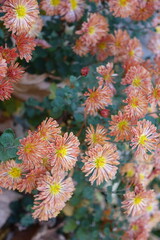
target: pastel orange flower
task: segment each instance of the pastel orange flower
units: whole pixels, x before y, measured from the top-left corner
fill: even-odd
[[[99,86],[96,90],[95,87],[92,91],[92,89],[88,89],[88,92],[87,92],[83,95],[88,97],[83,105],[85,106],[85,110],[84,110],[86,114],[95,115],[97,114],[98,110],[104,109],[107,106],[112,103],[112,98],[111,100],[112,94],[112,93],[109,87],[107,86]]]
[[[19,63],[14,63],[10,64],[7,70],[7,75],[6,73],[7,80],[8,80],[13,83],[18,82],[22,79],[24,72],[24,68],[19,65]]]
[[[82,161],[84,164],[83,168],[82,166],[82,171],[84,172],[86,176],[91,175],[89,179],[92,185],[95,181],[97,185],[99,185],[105,181],[107,182],[114,177],[117,171],[117,167],[114,165],[118,165],[119,164],[118,159],[119,161],[119,158],[116,146],[110,143],[106,143],[106,144],[102,146],[98,144],[93,148],[89,149],[86,153],[86,157],[84,157]]]
[[[38,180],[37,185],[37,189],[39,192],[35,197],[34,205],[36,205],[32,208],[35,210],[33,214],[33,218],[37,218],[41,221],[43,220],[47,220],[50,218],[56,217],[61,210],[62,210],[65,205],[65,202],[69,200],[71,197],[73,193],[74,189],[74,185],[72,180],[70,177],[66,178],[65,179],[65,175],[63,172],[59,172],[59,173],[52,176],[49,174],[44,175],[43,177]]]
[[[0,49],[0,53],[2,54],[3,59],[5,59],[8,65],[9,64],[12,62],[15,62],[18,57],[18,53],[16,51],[18,50],[16,48],[12,48],[12,49],[5,47],[4,49],[1,45]]]
[[[23,162],[23,163],[31,169],[39,167],[43,162],[43,157],[46,157],[49,153],[49,146],[47,141],[42,140],[39,134],[38,133],[29,131],[28,134],[28,136],[20,140],[20,144],[17,154],[19,157]]]
[[[58,123],[57,122],[57,121],[50,117],[51,118],[46,118],[38,127],[38,132],[40,136],[41,139],[44,140],[51,142],[53,142],[55,139],[58,133],[59,135],[61,131],[61,130]]]
[[[28,62],[31,60],[32,56],[32,52],[35,48],[36,44],[34,38],[28,36],[24,33],[25,34],[21,34],[17,36],[18,35],[13,35],[14,40],[15,39],[20,58],[21,59],[26,58],[24,59]]]
[[[34,169],[27,173],[25,175],[23,178],[21,178],[17,185],[17,189],[20,193],[21,192],[25,191],[25,193],[31,193],[32,191],[33,190],[37,188],[37,183],[38,179],[44,175],[46,171],[45,170],[44,168],[36,168],[38,169]]]
[[[124,112],[126,115],[134,120],[138,120],[138,119],[143,117],[147,114],[148,110],[148,100],[144,94],[140,91],[139,92],[136,90],[132,90],[128,95],[127,99],[122,101],[127,104],[124,108]]]
[[[110,138],[106,137],[107,133],[107,129],[102,126],[98,124],[97,125],[95,129],[94,129],[93,125],[89,125],[91,126],[87,127],[86,132],[86,136],[85,141],[91,148],[96,146],[97,144],[102,145],[104,145],[108,139]]]
[[[147,0],[140,0],[142,1],[137,1],[137,2],[135,10],[131,16],[130,16],[132,20],[136,21],[140,21],[145,20],[152,16],[154,12],[154,1],[149,0],[145,1]]]
[[[0,80],[0,100],[2,101],[10,99],[11,95],[13,91],[13,87],[10,81],[8,81],[4,79],[2,80]]]
[[[2,12],[6,13],[5,14],[2,18],[1,16],[1,20],[4,21],[4,25],[13,33],[21,34],[24,33],[28,33],[34,23],[35,23],[39,13],[37,1],[35,0],[6,0],[3,5],[2,8]]]
[[[107,36],[101,38],[97,43],[96,46],[92,46],[90,49],[90,53],[93,55],[96,55],[97,60],[100,61],[105,61],[103,60],[107,59],[108,56],[112,56],[110,49],[110,43],[109,45],[110,39],[110,34],[105,35]]]
[[[3,188],[11,189],[15,190],[17,188],[17,184],[20,182],[23,175],[26,170],[23,165],[24,164],[18,164],[14,161],[16,160],[10,160],[6,162],[0,164],[0,186]]]
[[[137,193],[136,191],[130,192],[129,190],[124,196],[125,200],[122,203],[122,208],[125,209],[125,213],[128,215],[135,216],[139,216],[145,213],[146,211],[147,204],[153,191],[154,190],[144,191],[146,190],[142,190]]]
[[[92,13],[86,22],[83,23],[82,26],[81,30],[76,31],[76,34],[82,35],[81,38],[85,43],[86,46],[95,46],[102,37],[105,37],[108,31],[108,24],[106,18],[98,13]]]
[[[109,3],[110,11],[114,13],[112,14],[117,17],[121,17],[124,18],[129,16],[134,13],[136,7],[137,1],[135,0],[109,0]]]
[[[51,16],[58,15],[59,13],[59,12],[61,5],[62,0],[42,0],[40,4],[41,9],[45,11],[47,15]]]
[[[62,17],[62,19],[66,20],[68,22],[74,22],[79,20],[82,16],[84,12],[85,4],[84,0],[65,0],[67,1],[62,1],[61,4],[60,10],[60,14]]]
[[[132,136],[132,131],[131,133],[133,121],[131,121],[130,117],[125,114],[124,114],[120,111],[119,110],[118,115],[112,115],[111,117],[112,121],[109,122],[110,126],[109,128],[110,132],[109,134],[112,136],[115,136],[115,141],[124,141],[124,140],[128,141],[130,140]]]
[[[52,155],[51,164],[53,167],[53,171],[55,167],[57,169],[62,169],[65,171],[71,170],[75,165],[80,151],[79,148],[79,143],[80,145],[78,138],[71,132],[70,134],[66,133],[65,133],[63,137],[61,135],[57,135],[53,144],[52,149]]]
[[[80,56],[83,56],[87,54],[88,52],[89,54],[90,48],[90,47],[85,45],[85,44],[84,40],[80,37],[80,38],[76,40],[75,44],[72,48],[75,53]]]
[[[136,147],[136,153],[144,155],[148,151],[151,153],[155,150],[160,139],[160,137],[158,133],[156,132],[157,128],[149,121],[144,119],[142,121],[138,121],[137,124],[137,126],[132,128],[133,134],[134,134],[132,139],[131,140],[131,145],[134,150]]]
[[[137,66],[131,66],[129,70],[127,72],[125,76],[122,80],[122,84],[124,85],[129,84],[131,85],[124,91],[131,91],[129,90],[135,89],[143,91],[144,93],[148,93],[150,91],[151,87],[151,76],[149,72],[143,67],[139,65]]]

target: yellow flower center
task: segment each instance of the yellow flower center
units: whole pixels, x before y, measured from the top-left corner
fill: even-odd
[[[122,131],[124,131],[128,125],[128,121],[124,120],[123,120],[119,122],[118,125],[118,129]]]
[[[145,176],[143,173],[140,173],[139,176],[140,180],[144,180]]]
[[[88,29],[88,33],[91,35],[93,35],[95,32],[95,27],[94,26],[90,26]]]
[[[128,170],[127,173],[127,177],[132,177],[134,175],[134,171],[132,170]]]
[[[129,56],[133,57],[135,52],[133,51],[135,50],[131,50],[130,52],[129,50]]]
[[[106,159],[105,158],[101,156],[101,157],[96,158],[95,162],[96,168],[100,168],[104,167],[104,166],[106,163]]]
[[[52,185],[50,185],[50,190],[51,194],[55,195],[59,193],[61,189],[61,185],[59,183],[55,183]]]
[[[134,198],[134,203],[135,205],[139,205],[142,201],[142,198],[137,196],[137,197]]]
[[[148,212],[151,212],[153,210],[153,206],[152,205],[148,205],[150,206],[146,206],[148,207],[146,208]]]
[[[133,97],[131,101],[131,105],[134,109],[135,108],[138,106],[138,99],[135,97]]]
[[[62,146],[61,148],[56,151],[57,156],[63,158],[67,155],[67,150],[65,146]]]
[[[61,0],[50,0],[50,4],[53,6],[58,6],[59,5]]]
[[[92,92],[90,95],[90,99],[98,98],[97,97],[97,92]]]
[[[21,169],[16,167],[14,167],[7,173],[13,178],[20,178],[21,174]]]
[[[73,10],[75,10],[77,8],[78,4],[77,5],[77,0],[70,0],[71,8]]]
[[[15,9],[18,17],[21,18],[25,17],[27,12],[27,8],[23,5],[18,5]]]
[[[135,224],[133,226],[132,224],[132,229],[133,231],[137,231],[139,227]]]
[[[97,143],[97,135],[96,134],[92,134],[92,139],[93,143]]]
[[[109,74],[105,75],[104,76],[104,80],[106,81],[111,79],[109,78],[111,78]]]
[[[102,50],[105,50],[106,48],[106,43],[104,42],[102,42],[98,44],[98,48]]]
[[[139,77],[135,77],[132,82],[132,85],[136,87],[139,87],[141,83],[141,79]]]
[[[29,153],[33,150],[34,147],[33,144],[29,143],[25,145],[24,148],[24,152]]]
[[[153,91],[153,95],[155,99],[160,99],[160,90],[155,88]]]
[[[148,140],[146,136],[147,135],[142,134],[139,138],[139,139],[138,143],[142,145],[145,145],[146,141]]]
[[[159,33],[160,33],[160,26],[157,26],[156,28],[156,32]]]
[[[128,0],[119,0],[120,6],[125,7],[127,4]]]

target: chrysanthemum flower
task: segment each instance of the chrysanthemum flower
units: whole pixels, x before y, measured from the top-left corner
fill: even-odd
[[[54,141],[58,133],[59,135],[61,131],[61,130],[58,123],[52,118],[48,118],[44,120],[38,127],[38,132],[40,136],[41,139],[44,140],[51,142]]]
[[[125,210],[126,215],[137,216],[144,214],[146,210],[147,204],[153,191],[152,190],[146,191],[142,190],[137,193],[134,191],[132,192],[128,191],[124,196],[125,200],[122,203],[122,208],[126,209]]]
[[[91,14],[87,21],[82,24],[82,26],[81,30],[76,31],[76,34],[78,34],[82,35],[81,38],[85,42],[86,46],[95,46],[102,37],[105,37],[108,31],[108,24],[106,18],[98,13],[95,13]]]
[[[0,80],[0,99],[1,101],[8,100],[10,98],[13,91],[13,87],[10,81],[8,81],[4,79],[2,80]]]
[[[28,136],[20,140],[19,152],[18,150],[17,154],[19,155],[19,159],[21,159],[25,165],[27,165],[30,169],[39,167],[43,162],[43,157],[46,157],[49,153],[49,149],[48,142],[41,139],[40,135],[39,134],[35,132],[33,133],[29,131]]]
[[[4,24],[6,27],[7,28],[14,33],[18,33],[19,34],[24,33],[28,33],[34,23],[35,23],[38,16],[39,11],[38,9],[38,5],[36,0],[6,0],[3,5],[2,8],[2,12],[4,12],[6,14],[0,19],[4,21]]]
[[[96,70],[101,76],[102,77],[97,77],[97,79],[103,82],[104,84],[104,81],[107,85],[107,83],[111,83],[115,82],[113,80],[114,72],[113,67],[113,63],[110,63],[110,62],[105,65],[107,66],[102,65],[96,68]]]
[[[129,88],[140,90],[144,92],[144,93],[148,93],[151,87],[151,77],[149,72],[143,67],[139,65],[140,66],[136,66],[130,67],[130,68],[127,73],[126,72],[125,78],[122,79],[122,83],[123,85],[130,84],[130,86],[124,91],[128,91],[131,89]]]
[[[142,1],[137,1],[137,2],[135,10],[131,16],[130,16],[132,20],[136,21],[140,21],[145,20],[152,16],[154,12],[154,1],[149,0],[145,1],[147,0],[140,0]]]
[[[146,212],[148,215],[152,215],[158,211],[158,207],[159,203],[157,199],[156,200],[156,195],[154,191],[153,191],[150,196],[150,197],[147,202],[146,211]]]
[[[72,49],[73,49],[73,50],[77,55],[82,56],[87,55],[85,54],[89,53],[90,49],[88,45],[87,47],[83,39],[80,37],[80,38],[76,40],[75,44]]]
[[[153,169],[153,164],[140,163],[137,161],[138,163],[135,168],[134,184],[136,185],[138,184],[142,184],[142,186],[146,187],[149,183],[150,182],[149,178],[148,178],[151,173]]]
[[[123,31],[120,29],[118,29],[118,30],[114,32],[114,35],[110,34],[111,39],[109,43],[111,52],[113,56],[115,56],[114,62],[115,60],[115,62],[123,60],[125,54],[124,54],[126,50],[126,46],[127,46],[130,39],[130,38],[129,34],[125,31]]]
[[[53,205],[53,204],[43,202],[39,204],[39,202],[35,202],[33,208],[34,211],[32,215],[34,219],[38,218],[39,221],[47,221],[52,218],[55,218],[65,206],[65,204],[64,202],[60,209],[59,207],[58,209],[54,206]]]
[[[134,163],[129,162],[131,163],[127,163],[122,167],[121,168],[121,174],[126,176],[127,179],[130,179],[134,177],[135,173],[135,167]]]
[[[160,221],[160,211],[156,211],[155,213],[151,215],[149,220],[147,226],[149,229],[149,230],[153,230],[151,229],[156,226]]]
[[[146,154],[147,151],[152,152],[155,150],[159,141],[159,135],[156,131],[157,129],[150,121],[143,119],[142,121],[138,121],[137,124],[137,126],[132,128],[133,133],[134,135],[132,139],[131,140],[132,143],[131,144],[133,149],[137,148],[136,149],[136,153],[138,154],[142,154],[142,155]]]
[[[127,58],[123,60],[125,61],[129,61],[127,60],[131,59],[131,61],[135,60],[140,62],[141,60],[142,55],[143,55],[142,47],[140,41],[136,38],[132,38],[134,39],[130,39],[126,47],[125,56],[124,58]]]
[[[96,46],[91,47],[90,52],[92,55],[96,55],[96,59],[99,61],[104,61],[108,56],[112,56],[110,49],[110,44],[109,46],[110,38],[110,34],[105,35],[107,36],[101,38],[97,43]]]
[[[15,48],[11,48],[13,49],[7,48],[3,48],[1,45],[0,49],[0,53],[1,53],[3,58],[4,58],[9,65],[11,62],[15,62],[18,57],[18,53],[16,51],[18,50]]]
[[[41,31],[43,26],[43,21],[41,17],[39,16],[38,16],[35,23],[33,24],[32,25],[32,26],[29,32],[28,33],[29,36],[35,38],[33,37],[37,37]]]
[[[86,172],[86,176],[91,175],[89,179],[92,185],[95,181],[97,185],[99,185],[104,181],[108,181],[114,177],[117,171],[117,167],[114,165],[118,165],[119,164],[118,160],[119,158],[116,146],[110,143],[106,143],[105,145],[101,146],[102,145],[97,145],[93,148],[89,149],[86,153],[87,156],[82,160],[84,164],[82,170],[85,174]]]
[[[112,121],[109,122],[110,125],[109,130],[110,128],[110,133],[108,133],[112,136],[115,136],[115,141],[124,141],[124,140],[128,141],[130,140],[132,136],[131,129],[132,129],[131,126],[132,123],[130,117],[125,114],[124,114],[120,111],[119,110],[118,115],[112,115],[111,117]]]
[[[60,10],[60,14],[63,18],[62,19],[66,20],[68,22],[73,22],[77,21],[82,17],[84,10],[85,5],[84,0],[65,0],[67,1],[62,1],[61,4]]]
[[[45,169],[43,168],[36,168],[38,169],[34,169],[30,171],[30,172],[25,175],[25,177],[21,178],[22,179],[18,182],[17,186],[17,190],[20,192],[26,191],[24,192],[26,193],[31,193],[32,191],[32,190],[36,189],[37,185],[37,182],[40,177],[45,174]]]
[[[7,62],[6,61],[2,56],[1,54],[0,57],[0,80],[4,78],[6,75],[8,66],[7,68]]]
[[[145,116],[148,110],[148,101],[144,94],[141,92],[136,90],[132,90],[128,95],[127,99],[122,101],[127,104],[124,108],[124,113],[129,117],[134,120],[136,120]]]
[[[61,135],[57,135],[55,139],[54,143],[52,147],[53,148],[52,153],[51,165],[55,167],[54,168],[58,169],[62,169],[65,171],[71,170],[75,165],[76,163],[79,152],[79,143],[80,145],[78,138],[71,132],[70,134],[66,133],[65,133],[63,137]]]
[[[129,231],[128,229],[126,233],[125,231],[125,234],[122,239],[123,240],[147,240],[149,236],[148,233],[149,235],[149,230],[147,229],[147,225],[149,218],[150,217],[144,216],[146,217],[142,216],[135,220],[136,219],[131,219],[131,221],[129,225]]]
[[[99,110],[103,109],[110,104],[111,104],[112,100],[111,98],[112,94],[112,93],[109,87],[107,86],[100,86],[96,89],[94,88],[93,90],[89,89],[88,88],[88,92],[87,92],[83,95],[88,97],[83,105],[85,106],[85,112],[88,114],[92,115],[96,115],[98,111]]]
[[[154,103],[159,105],[160,107],[160,83],[159,83],[157,84],[156,85],[156,86],[152,88],[152,90],[148,98],[150,103]]]
[[[21,164],[17,164],[14,160],[10,160],[6,162],[0,164],[0,185],[1,187],[15,190],[17,188],[17,184],[20,182],[21,178],[24,173],[25,170],[23,165]]]
[[[59,173],[58,173],[53,176],[49,175],[45,175],[41,178],[39,180],[37,184],[37,189],[39,192],[35,197],[35,206],[32,208],[36,211],[32,214],[34,218],[39,218],[39,220],[47,220],[50,218],[56,217],[56,214],[57,216],[59,212],[64,206],[66,201],[68,201],[71,197],[73,193],[74,189],[74,185],[72,179],[69,177],[65,179],[65,174],[61,172]],[[45,208],[48,207],[48,209]]]
[[[59,13],[59,12],[61,5],[62,0],[42,0],[40,5],[41,9],[45,11],[47,15],[51,16],[58,15]]]
[[[108,139],[110,138],[106,137],[107,133],[107,129],[102,126],[98,124],[96,127],[96,129],[94,129],[93,125],[90,125],[86,130],[86,135],[85,142],[87,142],[87,143],[91,148],[98,144],[100,145],[104,145]]]
[[[110,11],[114,13],[112,14],[117,17],[121,17],[124,18],[129,16],[134,13],[137,1],[135,0],[109,0],[109,3]]]
[[[17,36],[15,35],[13,35],[14,40],[15,38],[16,43],[20,58],[21,59],[26,58],[24,59],[28,62],[31,60],[32,56],[32,52],[35,48],[36,44],[34,38],[30,37],[29,37],[24,33],[25,34],[21,34]]]
[[[12,63],[8,68],[6,77],[8,78],[6,79],[13,83],[16,82],[20,81],[22,79],[24,72],[23,66],[22,68],[18,63],[13,64],[15,63]]]

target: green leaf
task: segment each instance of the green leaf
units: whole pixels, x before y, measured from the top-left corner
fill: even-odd
[[[67,220],[67,221],[64,226],[63,229],[64,232],[67,233],[73,232],[76,228],[77,226],[76,221],[74,219],[71,219]]]
[[[55,100],[56,94],[56,89],[57,87],[55,83],[52,83],[50,86],[50,92],[51,92],[49,96],[49,99],[53,100],[54,98]]]
[[[14,135],[11,133],[4,132],[1,136],[0,139],[1,144],[5,147],[7,147],[13,145],[14,141]]]

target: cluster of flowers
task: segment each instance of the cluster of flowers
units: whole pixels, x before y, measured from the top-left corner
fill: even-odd
[[[20,145],[17,154],[22,163],[16,163],[14,159],[0,164],[0,184],[1,188],[16,189],[21,192],[30,193],[34,190],[37,190],[37,194],[34,197],[34,210],[33,217],[37,218],[41,221],[56,217],[65,205],[66,201],[70,199],[74,190],[74,184],[72,178],[68,176],[68,171],[72,169],[75,165],[79,154],[79,142],[76,136],[72,133],[65,133],[63,137],[61,134],[61,130],[57,122],[51,118],[50,118],[43,121],[39,126],[37,130],[33,132],[29,131],[27,137],[20,140]]]
[[[83,0],[42,0],[40,3],[40,5],[41,9],[45,11],[47,15],[51,16],[58,15],[64,20],[68,22],[74,22],[79,20],[83,15],[85,7],[85,1]]]
[[[43,23],[41,19],[38,14],[39,14],[38,5],[36,0],[21,0],[17,1],[13,0],[6,0],[1,8],[1,12],[5,15],[1,17],[1,19],[8,30],[12,32],[12,42],[15,47],[10,49],[6,46],[0,48],[0,67],[1,71],[0,78],[0,100],[10,99],[14,87],[14,83],[17,83],[21,79],[24,72],[23,68],[16,62],[18,58],[25,59],[28,63],[32,57],[32,52],[35,48],[36,44],[35,38],[39,33],[42,29]]]
[[[81,35],[76,41],[75,45],[73,49],[75,53],[81,56],[85,55],[88,53],[93,54],[91,55],[96,55],[98,61],[103,61],[109,56],[114,56],[114,61],[117,62],[125,62],[123,63],[133,60],[140,61],[141,58],[143,53],[142,51],[142,47],[140,41],[136,38],[131,39],[127,31],[119,29],[114,32],[114,34],[110,34],[108,33],[109,29],[107,21],[102,15],[95,13],[90,15],[87,21],[82,24],[82,26],[81,30],[77,31],[76,30],[76,34],[81,34]]]
[[[109,0],[108,2],[110,10],[113,14],[114,16],[124,18],[129,17],[133,20],[136,21],[140,21],[145,20],[152,16],[155,10],[158,10],[160,6],[159,0],[152,1],[152,0],[130,0]]]

